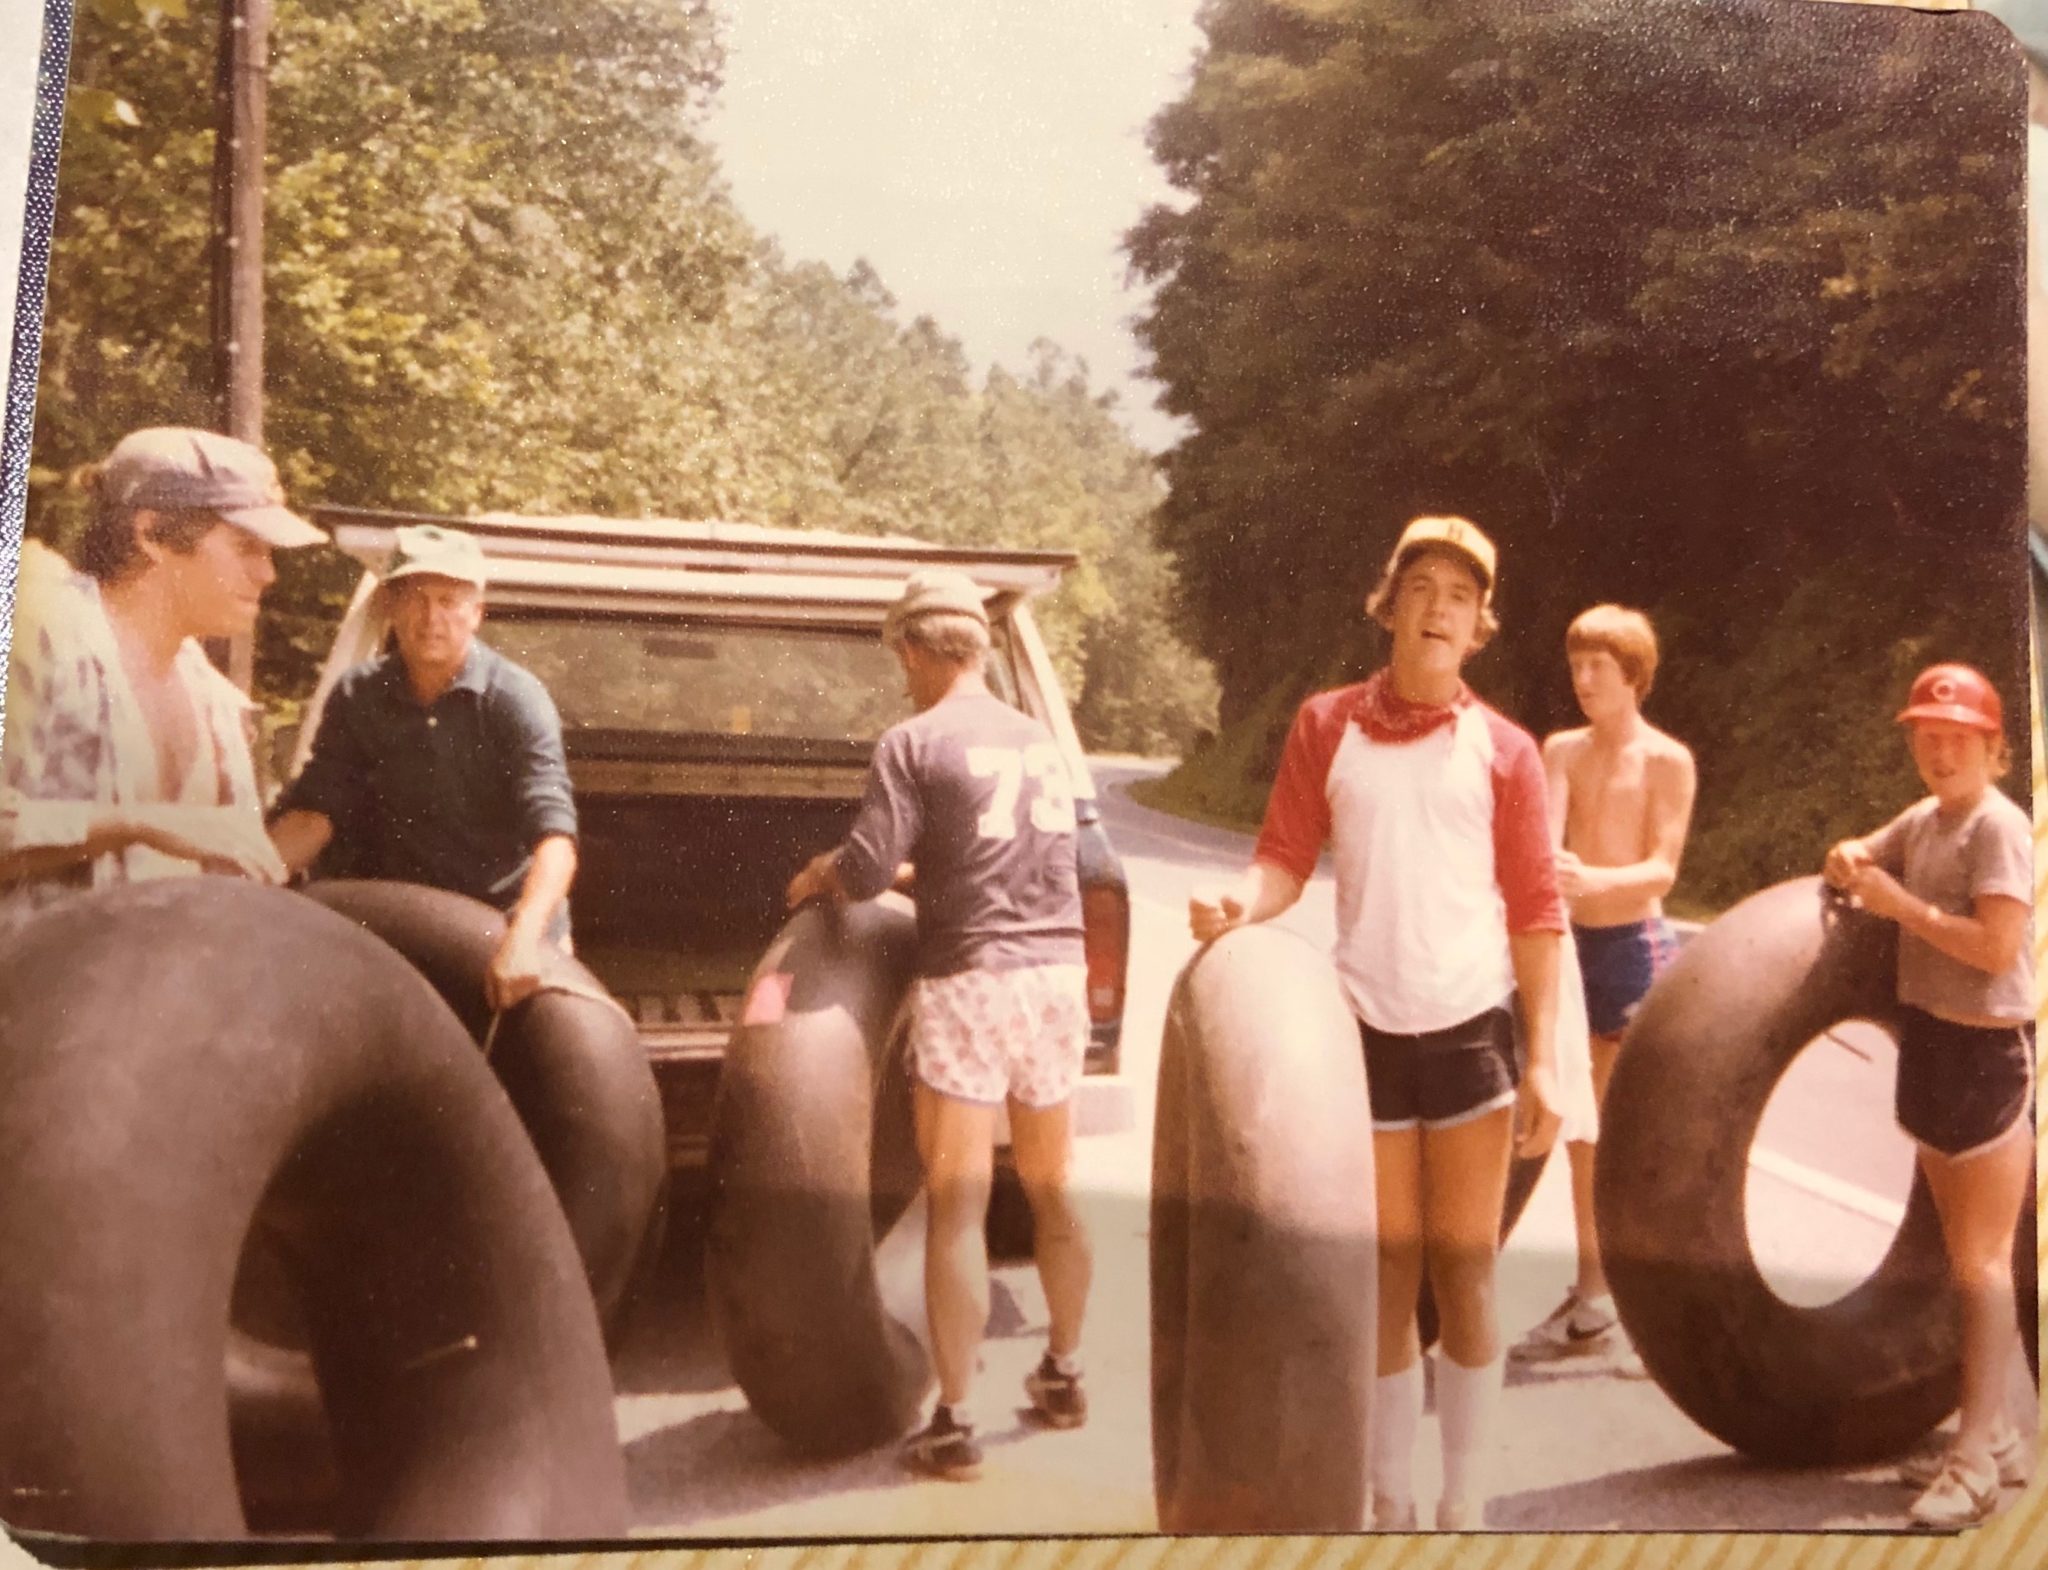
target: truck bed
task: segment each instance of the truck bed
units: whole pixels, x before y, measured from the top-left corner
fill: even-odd
[[[662,796],[579,792],[580,864],[573,900],[577,955],[634,1016],[662,1092],[673,1164],[701,1163],[705,1152],[719,1066],[753,968],[786,919],[783,890],[804,863],[842,838],[858,804],[852,797],[737,795]]]

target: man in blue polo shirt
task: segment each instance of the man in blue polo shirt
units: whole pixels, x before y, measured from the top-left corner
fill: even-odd
[[[270,832],[281,859],[294,874],[309,866],[332,843],[345,852],[351,871],[449,889],[493,904],[508,914],[507,930],[485,980],[492,1007],[506,1009],[538,990],[548,958],[569,941],[568,895],[576,873],[576,819],[558,713],[540,681],[475,638],[483,616],[484,558],[475,538],[455,530],[419,525],[397,529],[395,555],[381,588],[393,635],[385,652],[343,674],[328,697],[306,766],[281,796]]]

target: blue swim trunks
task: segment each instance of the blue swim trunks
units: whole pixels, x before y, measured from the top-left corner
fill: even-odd
[[[1584,983],[1590,1031],[1598,1037],[1620,1037],[1656,978],[1670,963],[1676,952],[1676,941],[1666,921],[1660,917],[1637,923],[1596,927],[1573,925],[1572,930]]]

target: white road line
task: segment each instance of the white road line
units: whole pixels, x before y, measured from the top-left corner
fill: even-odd
[[[1801,1189],[1808,1193],[1884,1225],[1896,1228],[1904,1216],[1903,1205],[1760,1146],[1753,1146],[1750,1155],[1750,1166]]]

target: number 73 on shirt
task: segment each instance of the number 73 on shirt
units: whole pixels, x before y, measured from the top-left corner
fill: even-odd
[[[1019,827],[1018,810],[1024,780],[1030,780],[1036,788],[1030,803],[1030,818],[1033,828],[1045,833],[1072,832],[1077,828],[1072,783],[1054,743],[1035,743],[1021,749],[992,746],[972,746],[965,750],[970,773],[977,778],[992,778],[997,782],[991,801],[977,822],[981,837],[1008,841],[1016,836]]]

